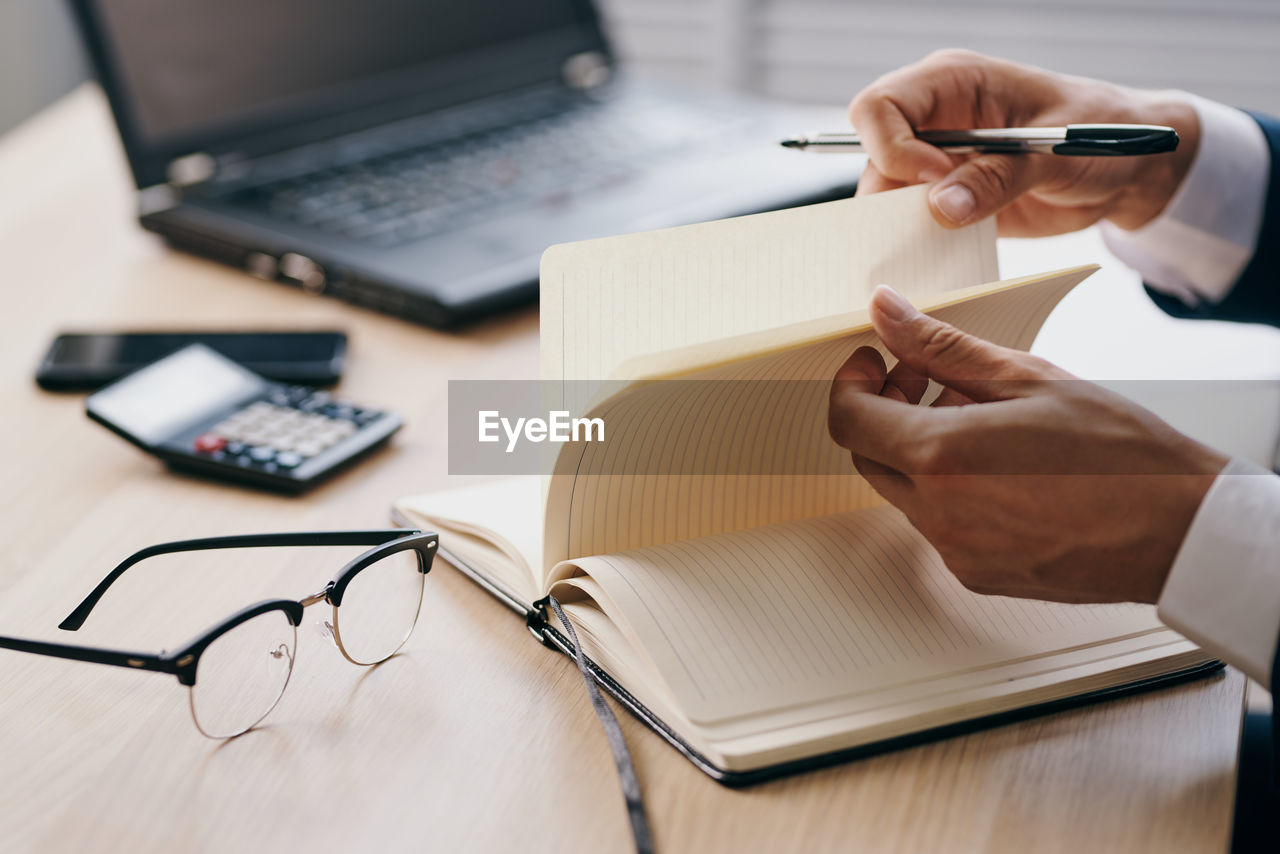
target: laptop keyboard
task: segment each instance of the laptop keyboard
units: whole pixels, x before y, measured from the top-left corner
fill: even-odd
[[[729,117],[714,118],[663,102],[628,99],[623,102],[588,103],[551,116],[305,175],[253,190],[252,202],[279,216],[334,234],[384,247],[409,242],[461,226],[503,210],[568,199],[576,193],[630,181],[663,156],[689,144],[695,136],[722,130]]]

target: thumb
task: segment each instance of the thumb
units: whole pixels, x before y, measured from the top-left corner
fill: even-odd
[[[998,212],[1034,186],[1040,177],[1041,161],[1035,156],[1021,155],[989,154],[975,157],[960,164],[929,191],[930,208],[937,220],[946,227],[957,227],[978,221]]]
[[[1021,390],[1013,384],[1043,378],[1037,367],[1039,360],[1024,353],[994,344],[920,312],[892,288],[880,284],[872,295],[871,318],[876,331],[890,352],[911,369],[976,401],[990,401],[1019,396]]]

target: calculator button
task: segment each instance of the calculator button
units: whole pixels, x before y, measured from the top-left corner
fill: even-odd
[[[316,412],[322,409],[331,402],[331,397],[328,393],[322,392],[317,392],[297,404],[298,408],[305,412]]]
[[[229,456],[239,456],[245,453],[247,446],[241,441],[231,440],[226,443],[224,449]]]
[[[381,413],[377,411],[366,409],[360,409],[355,411],[354,419],[357,424],[362,426],[380,417]]]
[[[303,442],[299,442],[295,447],[295,452],[303,458],[307,458],[315,456],[324,450],[324,446],[318,442],[312,440],[308,440]]]
[[[221,436],[213,432],[200,435],[196,438],[193,443],[195,450],[199,452],[208,454],[223,450],[226,445],[226,440]]]
[[[293,468],[301,464],[303,458],[296,452],[286,450],[276,454],[275,463],[282,468]]]
[[[210,431],[210,432],[230,440],[234,439],[241,429],[241,422],[230,418],[218,423]]]
[[[272,460],[275,456],[275,450],[269,446],[259,445],[250,448],[248,452],[249,458],[256,462],[264,463]]]

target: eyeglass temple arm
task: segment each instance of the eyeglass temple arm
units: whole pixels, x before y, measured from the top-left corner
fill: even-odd
[[[0,648],[72,660],[167,673],[177,673],[177,666],[173,661],[165,657],[155,655],[98,648],[77,646],[0,636]]]
[[[369,530],[238,535],[177,541],[150,546],[132,554],[114,568],[59,625],[60,630],[74,631],[79,629],[97,604],[113,583],[131,567],[148,558],[165,554],[204,550],[271,547],[378,545],[409,535],[419,533],[418,529],[381,529]]]

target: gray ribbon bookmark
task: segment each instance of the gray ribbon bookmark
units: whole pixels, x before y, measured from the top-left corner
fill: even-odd
[[[581,645],[574,629],[556,598],[550,595],[546,599],[561,622],[573,646],[574,656],[596,714],[600,721],[612,751],[632,830],[636,851],[640,854],[653,854],[654,848],[652,836],[644,807],[642,792],[624,736],[616,717],[601,692],[588,666]]]

